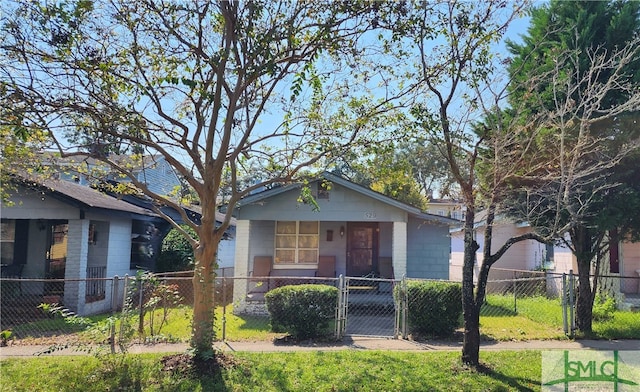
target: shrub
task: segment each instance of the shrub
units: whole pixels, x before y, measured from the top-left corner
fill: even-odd
[[[408,312],[407,316],[410,330],[415,333],[436,337],[443,337],[450,336],[458,326],[462,312],[461,291],[461,285],[458,283],[427,281],[409,281],[407,284]]]
[[[287,332],[295,339],[304,339],[320,337],[327,334],[330,323],[334,319],[338,295],[338,291],[336,287],[324,285],[305,284],[284,286],[268,291],[265,296],[267,308],[270,315],[271,324],[273,332]]]
[[[595,298],[592,310],[592,319],[595,321],[605,321],[611,319],[617,308],[615,298],[611,295],[607,293],[598,293]]]
[[[172,229],[163,240],[161,251],[158,257],[157,264],[157,272],[162,272],[185,271],[193,269],[194,255],[193,249],[191,245],[187,240],[182,233],[175,229]],[[181,226],[193,236],[198,237],[193,229],[185,225]]]

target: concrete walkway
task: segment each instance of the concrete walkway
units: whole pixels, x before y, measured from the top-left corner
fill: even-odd
[[[343,341],[334,343],[302,344],[282,344],[277,342],[265,341],[237,342],[216,342],[215,347],[220,350],[227,352],[278,352],[311,351],[360,350],[426,351],[443,350],[456,351],[461,350],[462,342],[443,342],[439,341],[427,342],[416,342],[407,340],[364,337],[347,337]],[[566,340],[538,340],[532,341],[487,342],[481,343],[481,350],[580,350],[585,349],[608,350],[640,350],[640,340],[580,340],[576,341]],[[33,357],[46,350],[49,346],[37,345],[11,345],[7,347],[0,347],[0,359],[15,357]],[[169,353],[184,352],[190,347],[185,343],[171,344],[133,345],[128,352],[134,354],[143,353]],[[86,351],[79,351],[69,348],[44,355],[86,355]]]

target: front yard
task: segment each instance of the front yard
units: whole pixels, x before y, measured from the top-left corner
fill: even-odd
[[[163,371],[162,355],[131,355],[124,357],[97,358],[92,356],[72,357],[42,357],[26,359],[11,359],[0,361],[1,390],[6,392],[23,391],[97,391],[120,390],[169,391],[278,391],[417,391],[440,390],[471,391],[532,391],[540,389],[541,371],[541,354],[537,351],[481,352],[481,360],[485,367],[483,373],[462,366],[459,352],[422,352],[356,351],[350,350],[333,352],[261,353],[235,353],[227,359],[227,366],[214,373],[199,372],[195,374],[176,369]]]
[[[563,331],[561,308],[557,299],[550,299],[540,296],[519,298],[514,310],[513,296],[505,295],[489,295],[481,314],[481,332],[484,339],[502,341],[513,340],[567,339]],[[140,326],[138,314],[134,312],[126,319],[134,341],[145,342],[188,342],[191,330],[190,323],[192,309],[188,306],[181,306],[154,312],[152,318],[150,313],[144,314],[143,333],[137,332]],[[271,332],[268,317],[240,315],[234,315],[230,306],[216,308],[216,336],[220,341],[223,337],[229,341],[248,341],[272,340],[283,335]],[[82,327],[76,324],[70,324],[57,317],[45,319],[12,327],[10,344],[46,344],[63,343],[83,336]],[[605,339],[640,339],[640,312],[615,311],[609,319],[594,321],[594,334],[588,338]],[[107,333],[107,325],[112,319],[105,315],[89,317],[98,325],[103,325],[102,330]],[[116,332],[120,331],[120,321],[117,321]]]

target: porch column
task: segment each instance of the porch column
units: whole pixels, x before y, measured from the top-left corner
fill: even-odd
[[[89,229],[90,221],[87,219],[68,220],[67,248],[67,256],[65,268],[65,279],[86,279],[86,271],[87,267],[89,246],[88,242],[89,238]],[[84,310],[86,287],[86,281],[70,281],[65,282],[64,289],[64,305],[79,315],[83,315]]]
[[[247,277],[249,270],[249,256],[250,220],[238,220],[236,223],[236,242],[234,275],[240,278]],[[245,309],[247,290],[247,279],[236,279],[234,282],[234,312],[241,312]]]
[[[401,279],[407,272],[407,222],[393,222],[392,252],[392,261],[395,279]]]

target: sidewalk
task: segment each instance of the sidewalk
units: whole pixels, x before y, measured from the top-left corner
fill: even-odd
[[[407,340],[364,337],[349,337],[340,342],[315,344],[281,344],[276,342],[266,341],[236,342],[216,342],[215,347],[221,351],[230,352],[278,352],[311,351],[362,350],[424,351],[443,350],[456,351],[461,350],[462,342],[443,342],[439,341],[427,342],[416,342]],[[578,350],[586,349],[607,350],[640,350],[640,340],[580,340],[576,341],[562,340],[537,340],[533,341],[485,342],[481,343],[481,350]],[[11,345],[7,347],[0,347],[0,359],[15,357],[32,357],[46,350],[49,346],[37,345]],[[135,354],[142,353],[166,353],[185,352],[190,346],[186,343],[170,344],[134,345],[129,349],[129,353]],[[46,355],[85,355],[88,353],[70,348]]]

